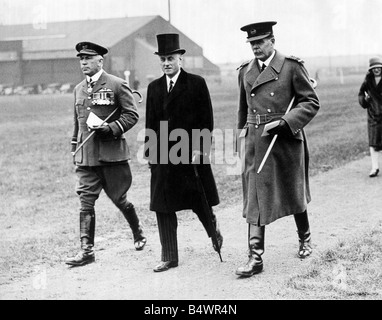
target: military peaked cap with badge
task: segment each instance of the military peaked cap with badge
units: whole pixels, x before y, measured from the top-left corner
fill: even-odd
[[[78,52],[77,56],[85,55],[89,55],[94,56],[99,55],[103,56],[107,54],[108,53],[108,49],[100,45],[90,42],[81,42],[77,44],[75,48]]]
[[[269,36],[273,35],[273,31],[272,26],[276,24],[278,22],[272,21],[266,21],[268,22],[263,22],[255,23],[244,26],[239,30],[241,30],[248,33],[247,40],[247,42],[256,41],[256,40],[260,40]]]
[[[157,36],[158,48],[158,52],[155,52],[156,55],[168,55],[178,53],[183,54],[187,51],[185,49],[181,49],[179,43],[179,34],[169,33],[167,34],[158,34]]]

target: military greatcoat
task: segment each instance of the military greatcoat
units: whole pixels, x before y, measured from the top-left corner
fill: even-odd
[[[309,157],[307,141],[303,128],[310,122],[319,110],[319,100],[301,60],[294,57],[287,57],[277,52],[267,68],[261,74],[256,59],[242,65],[239,72],[239,89],[238,128],[240,132],[240,143],[243,168],[243,215],[249,223],[262,226],[268,224],[281,217],[303,212],[306,208],[311,198],[310,194],[308,173]],[[290,129],[290,136],[279,135],[267,160],[261,172],[257,173],[260,164],[272,139],[271,135],[261,137],[266,121],[276,120],[281,118],[286,121]],[[293,106],[289,113],[285,114],[292,97],[295,97]]]
[[[370,72],[366,75],[365,79],[360,88],[358,96],[360,105],[367,110],[368,118],[367,125],[368,123],[368,130],[369,146],[374,147],[377,151],[382,150],[382,80],[376,85],[374,74]],[[367,100],[366,96],[366,92],[369,97]]]

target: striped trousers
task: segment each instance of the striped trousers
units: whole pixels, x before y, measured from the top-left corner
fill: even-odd
[[[179,261],[178,252],[177,232],[178,222],[176,212],[156,212],[157,221],[160,240],[162,249],[161,252],[161,261]],[[211,236],[208,226],[208,222],[205,213],[200,209],[193,209],[193,213],[194,211],[203,225],[209,237]],[[215,216],[213,213],[213,221],[217,221]]]

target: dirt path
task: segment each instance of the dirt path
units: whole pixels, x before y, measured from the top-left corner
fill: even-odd
[[[69,268],[63,264],[57,265],[53,268],[41,265],[32,270],[29,278],[0,287],[0,299],[127,299],[131,300],[194,299],[298,299],[285,288],[285,281],[308,266],[309,260],[301,261],[296,257],[297,239],[293,217],[285,217],[266,227],[266,245],[264,257],[264,272],[251,278],[239,279],[234,273],[235,269],[246,261],[246,242],[247,226],[241,215],[241,204],[222,210],[216,210],[224,237],[224,243],[222,251],[223,263],[218,258],[198,221],[193,218],[179,224],[179,241],[180,263],[179,267],[163,273],[154,273],[152,269],[158,261],[160,254],[159,238],[156,228],[146,229],[148,244],[143,252],[136,252],[131,243],[106,247],[107,239],[97,239],[96,263],[78,268]],[[382,218],[380,209],[382,205],[382,176],[372,179],[367,176],[371,158],[367,157],[340,168],[318,175],[311,180],[312,201],[308,208],[314,245],[314,255],[335,245],[339,240],[356,234],[376,225]]]

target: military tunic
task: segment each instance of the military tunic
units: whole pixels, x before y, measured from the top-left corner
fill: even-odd
[[[301,60],[297,58],[285,56],[277,52],[267,68],[261,74],[256,58],[241,66],[239,73],[239,91],[238,127],[241,131],[239,139],[243,166],[243,215],[248,223],[262,226],[270,223],[284,216],[304,212],[311,199],[308,174],[309,156],[307,141],[303,128],[310,122],[319,110],[319,100]],[[272,139],[271,135],[261,137],[266,122],[269,122],[283,118],[289,126],[291,131],[290,138],[279,135],[267,160],[261,172],[257,173],[260,164]],[[292,97],[295,97],[293,106],[289,113],[285,114]]]
[[[133,127],[137,122],[139,118],[135,101],[131,91],[126,82],[119,78],[109,74],[104,71],[90,93],[88,90],[86,79],[76,86],[74,92],[75,103],[74,110],[74,127],[72,139],[72,143],[76,143],[78,147],[91,133],[89,130],[86,122],[91,112],[103,120],[117,108],[112,117],[107,121],[113,133],[114,137],[106,138],[99,138],[95,133],[75,156],[75,161],[78,166],[100,166],[126,162],[130,159],[130,155],[128,145],[124,133]],[[101,99],[101,93],[103,93],[106,99]]]
[[[108,137],[101,137],[95,134],[91,137],[75,155],[76,173],[78,177],[76,192],[80,196],[81,210],[92,210],[96,200],[103,189],[117,207],[122,210],[127,207],[126,193],[131,185],[132,177],[128,161],[130,157],[129,148],[124,133],[133,127],[137,122],[139,118],[135,101],[131,90],[123,79],[114,76],[103,72],[94,87],[88,91],[86,79],[76,86],[74,92],[75,101],[74,110],[74,126],[72,142],[77,148],[92,133],[88,129],[87,120],[91,111],[103,121],[113,112],[112,117],[107,121],[113,134]]]

